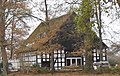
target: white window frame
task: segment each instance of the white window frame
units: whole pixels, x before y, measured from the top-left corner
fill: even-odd
[[[82,58],[80,57],[68,57],[70,58],[66,58],[66,65],[67,63],[67,59],[70,59],[70,66],[74,65],[72,63],[72,59],[75,59],[75,66],[79,66],[77,64],[77,59],[80,59],[81,61],[80,65],[81,63],[80,67],[82,64]]]

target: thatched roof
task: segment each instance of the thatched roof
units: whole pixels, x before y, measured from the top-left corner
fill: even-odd
[[[50,52],[58,49],[63,48],[71,50],[79,50],[81,45],[83,44],[83,37],[82,35],[80,36],[77,35],[76,26],[74,22],[74,18],[76,14],[74,13],[68,13],[68,14],[61,16],[57,18],[52,19],[46,22],[42,22],[35,30],[28,38],[23,44],[17,51],[16,53],[31,52],[31,51],[34,52],[32,51],[44,52],[42,51],[46,52]]]
[[[26,52],[30,51],[34,51],[38,49],[40,50],[44,49],[43,51],[46,49],[44,48],[48,48],[51,49],[49,48],[53,49],[54,47],[54,49],[59,47],[59,49],[61,45],[56,43],[56,44],[53,45],[49,44],[51,45],[47,44],[51,42],[48,42],[55,37],[56,33],[60,31],[60,30],[64,25],[64,24],[68,22],[68,18],[69,19],[72,14],[73,16],[73,13],[69,13],[69,14],[64,15],[57,18],[52,19],[46,22],[44,22],[40,23],[40,24],[28,38],[23,44],[17,51],[17,53]],[[50,51],[48,49],[46,50]]]

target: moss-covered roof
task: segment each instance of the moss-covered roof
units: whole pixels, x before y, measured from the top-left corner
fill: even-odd
[[[34,31],[27,39],[23,44],[17,51],[16,53],[26,52],[31,51],[40,50],[40,52],[43,48],[45,52],[45,49],[49,47],[49,50],[51,47],[51,49],[55,48],[54,49],[59,47],[60,49],[60,44],[57,44],[57,43],[53,45],[47,43],[50,43],[50,40],[54,38],[57,32],[59,32],[62,27],[63,27],[65,23],[67,23],[70,16],[74,14],[75,13],[71,13],[64,15],[57,18],[52,19],[46,22],[44,22],[40,23],[40,24]],[[47,50],[49,51],[48,48]]]
[[[33,51],[42,52],[49,52],[59,49],[63,48],[63,47],[70,50],[79,50],[81,45],[83,44],[83,38],[81,34],[81,36],[77,36],[76,33],[76,26],[74,22],[74,18],[76,14],[73,12],[74,13],[69,13],[65,15],[61,16],[60,17],[49,20],[50,21],[40,23],[40,24],[28,38],[21,46],[16,52],[17,53],[29,52]],[[100,39],[96,36],[97,38],[95,39],[99,40]],[[107,46],[104,44],[103,42],[104,46]],[[96,46],[96,43],[95,44]]]

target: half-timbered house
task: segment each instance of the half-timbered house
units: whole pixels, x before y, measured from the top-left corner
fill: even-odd
[[[80,50],[82,45],[84,44],[84,35],[80,34],[78,37],[76,28],[77,29],[75,24],[74,19],[76,15],[75,13],[70,13],[65,15],[64,15],[57,18],[52,19],[46,22],[41,22],[40,24],[28,38],[21,46],[16,53],[18,55],[21,62],[21,65],[28,66],[28,65],[31,66],[34,64],[39,64],[40,67],[46,67],[50,68],[50,66],[52,55],[53,53],[53,57],[54,67],[57,71],[57,69],[61,69],[65,66],[81,66],[85,65],[85,60],[84,51],[82,50]],[[99,48],[99,47],[98,43],[99,39],[96,34],[94,39],[94,43],[92,48],[93,50],[93,62],[95,62],[100,61]],[[104,42],[103,45],[103,61],[106,61],[107,59],[107,54],[106,56],[107,48],[108,48]]]

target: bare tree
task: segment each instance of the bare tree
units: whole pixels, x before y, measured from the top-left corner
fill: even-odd
[[[8,0],[10,1],[4,0],[0,0],[0,45],[2,54],[3,64],[3,75],[6,76],[7,76],[8,61],[7,58],[8,60],[7,55],[6,46],[10,45],[9,44],[8,42],[7,44],[6,36],[7,38],[6,33],[6,31],[9,26],[13,24],[13,20],[14,18],[17,26],[17,23],[21,22],[24,23],[23,18],[27,17],[29,16],[25,13],[28,13],[29,15],[29,10],[27,10],[26,5],[23,1],[18,1]],[[13,38],[13,34],[12,37],[10,38]],[[12,29],[13,31],[13,28]]]

